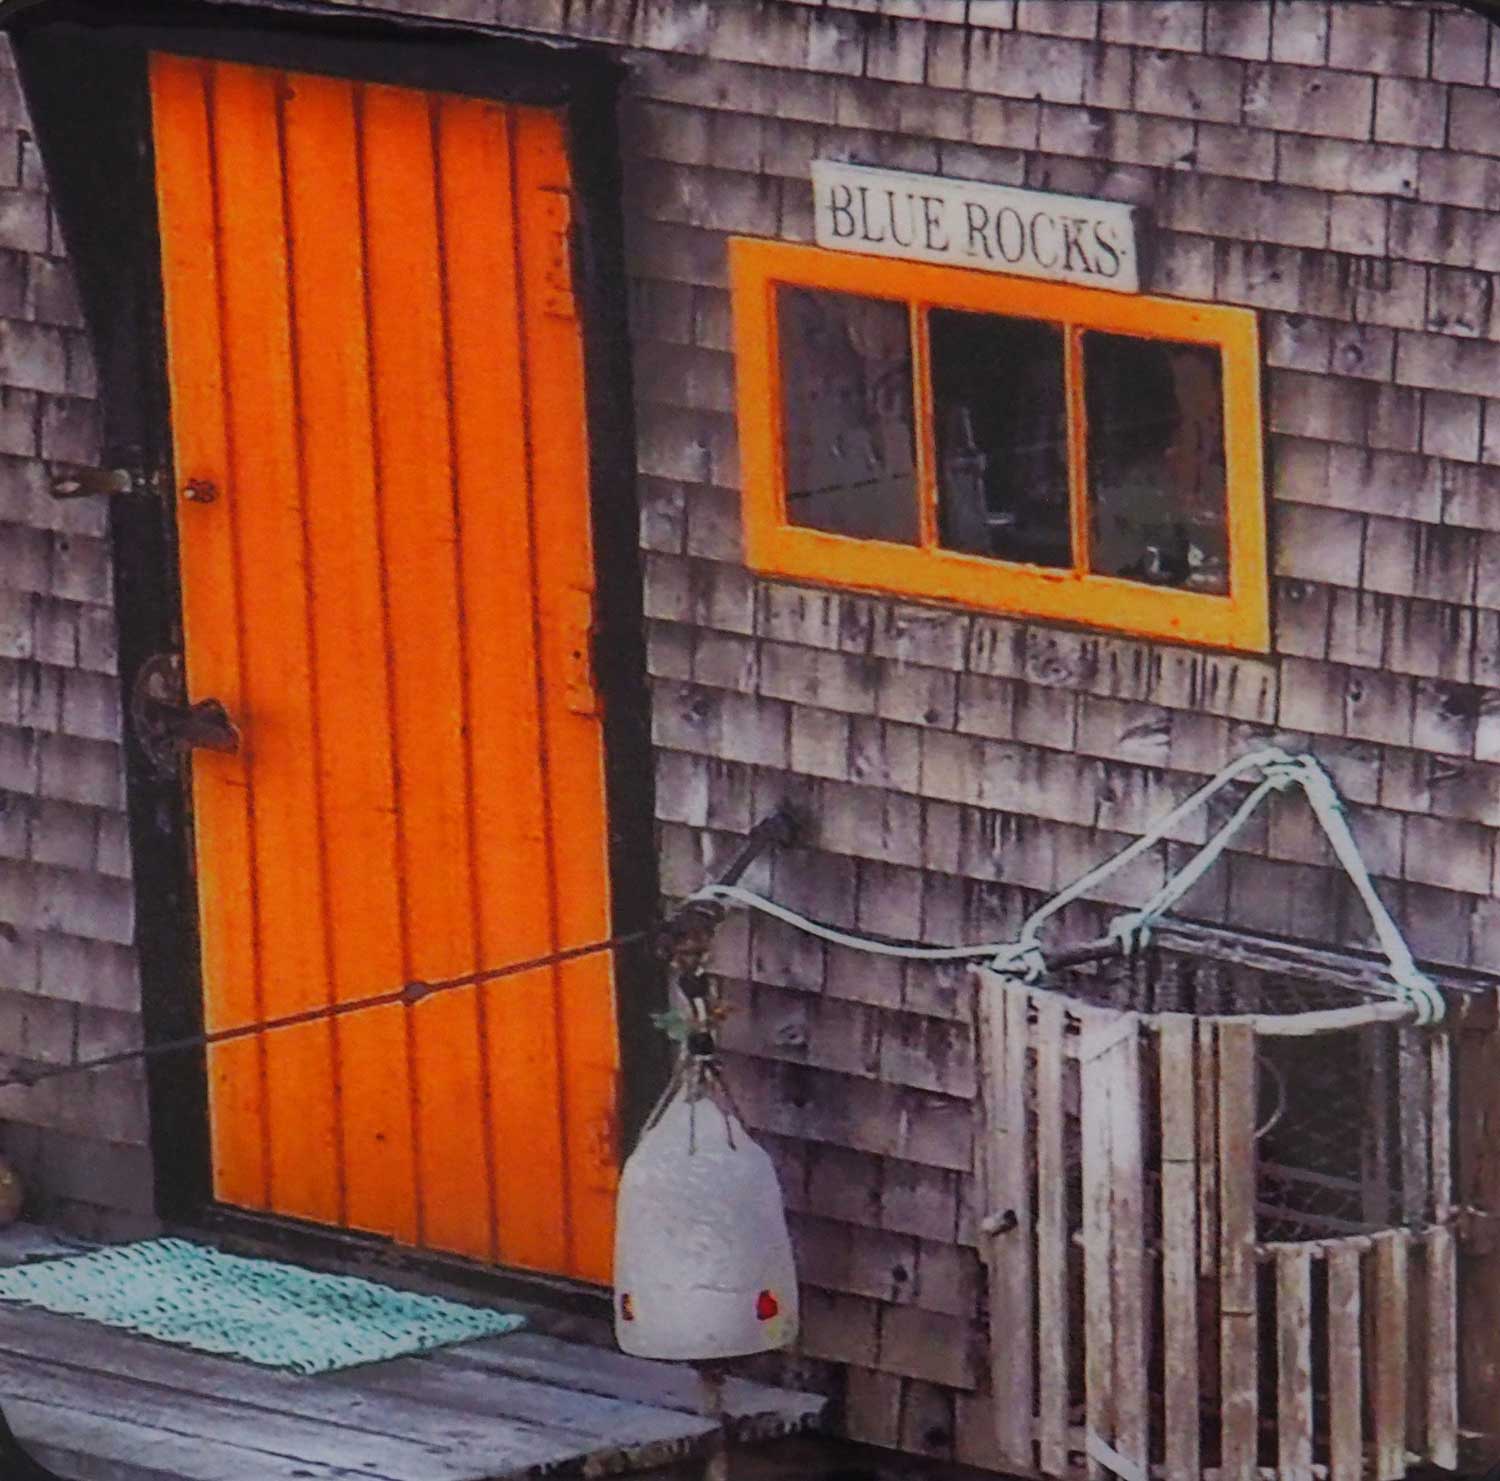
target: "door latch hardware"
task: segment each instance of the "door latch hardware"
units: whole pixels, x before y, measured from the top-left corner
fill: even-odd
[[[49,470],[51,496],[61,500],[106,495],[137,493],[151,494],[159,492],[162,477],[159,472],[128,468],[105,469],[66,465],[54,465]]]
[[[150,656],[138,671],[131,695],[131,715],[135,734],[146,755],[160,775],[171,778],[180,772],[182,752],[196,747],[231,754],[239,749],[240,735],[220,700],[210,698],[188,703],[181,655],[164,653]]]
[[[182,491],[183,499],[190,502],[213,503],[218,497],[218,489],[213,481],[201,478],[191,478],[185,484]]]

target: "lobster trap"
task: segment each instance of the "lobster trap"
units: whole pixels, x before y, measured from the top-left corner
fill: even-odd
[[[1237,1481],[1396,1481],[1416,1465],[1458,1465],[1457,1278],[1453,1211],[1451,1035],[1442,1027],[1442,996],[1418,970],[1362,871],[1351,868],[1386,950],[1382,961],[1157,919],[1223,850],[1218,837],[1144,910],[1121,919],[1105,942],[1046,955],[1036,933],[1064,896],[1032,917],[1010,957],[978,972],[977,1009],[985,1131],[980,1140],[981,1250],[989,1271],[993,1408],[1004,1465],[1056,1477]],[[1299,781],[1347,867],[1352,844],[1328,780],[1305,758],[1260,759],[1269,776],[1255,794]],[[1127,859],[1123,854],[1064,894],[1075,897]]]

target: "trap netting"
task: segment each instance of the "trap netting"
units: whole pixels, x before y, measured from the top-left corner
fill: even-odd
[[[1052,970],[1044,984],[1071,1003],[1143,1015],[1181,1015],[1210,1023],[1220,1018],[1257,1024],[1254,1089],[1257,1238],[1270,1241],[1314,1240],[1436,1221],[1440,1209],[1433,1179],[1434,1094],[1445,1094],[1443,1081],[1433,1084],[1432,1035],[1410,1028],[1411,1010],[1379,989],[1374,968],[1364,961],[1218,930],[1161,922],[1143,951]],[[1159,1108],[1154,1100],[1145,1106],[1149,1132],[1159,1132]],[[1148,1040],[1145,1053],[1152,1069],[1156,1058]],[[1449,1123],[1443,1114],[1436,1135]]]
[[[1037,911],[1012,949],[979,973],[977,1008],[985,1119],[980,1155],[981,1250],[989,1269],[993,1405],[1002,1458],[1015,1468],[1062,1476],[1300,1478],[1394,1481],[1416,1463],[1457,1464],[1456,1287],[1451,1178],[1451,1059],[1440,991],[1418,968],[1366,876],[1331,785],[1314,761],[1270,752],[1245,760],[1266,773],[1230,821],[1146,907],[1119,919],[1102,942],[1043,952],[1039,926],[1154,840],[1151,834]],[[1159,919],[1203,874],[1266,794],[1294,784],[1301,787],[1369,909],[1383,953],[1380,960]],[[1233,776],[1217,779],[1188,802],[1196,806]]]

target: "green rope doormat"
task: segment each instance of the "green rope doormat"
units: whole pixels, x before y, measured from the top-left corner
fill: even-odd
[[[399,1290],[357,1278],[320,1273],[285,1264],[232,1256],[177,1239],[158,1239],[0,1271],[0,1299],[127,1330],[201,1352],[236,1357],[265,1366],[315,1374],[395,1357],[477,1337],[504,1334],[524,1325],[524,1317]]]

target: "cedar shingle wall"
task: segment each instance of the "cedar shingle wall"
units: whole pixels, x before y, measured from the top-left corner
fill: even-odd
[[[1500,911],[1492,900],[1500,790],[1500,329],[1492,304],[1500,256],[1500,51],[1483,20],[1449,5],[1038,0],[386,0],[385,8],[586,38],[620,48],[632,68],[622,132],[663,868],[670,891],[694,888],[758,815],[793,794],[817,816],[816,837],[757,876],[778,898],[834,921],[942,941],[1004,938],[1035,902],[1119,845],[1235,754],[1270,741],[1315,750],[1336,776],[1379,884],[1422,955],[1485,967],[1500,963]],[[725,235],[736,233],[811,238],[810,159],[823,156],[1140,202],[1159,224],[1152,291],[1261,309],[1274,518],[1275,653],[1247,659],[755,580],[741,564]],[[781,1165],[807,1282],[806,1354],[847,1365],[851,1432],[934,1455],[985,1461],[980,1299],[969,1188],[973,1056],[962,973],[897,967],[737,919],[724,933],[720,961],[740,1010],[728,1027],[737,1093]],[[55,271],[36,191],[0,195],[0,239],[16,249],[0,279],[6,461],[7,537],[0,563],[6,674],[28,667],[65,691],[73,672],[108,671],[100,591],[61,587],[53,537],[56,510],[31,485],[37,430],[65,426],[69,330],[44,324],[37,287]],[[1362,941],[1366,927],[1303,810],[1279,804],[1188,902],[1194,915]],[[30,901],[45,880],[72,878],[95,921],[106,876],[81,843],[68,864],[35,858],[35,831],[6,820],[0,838]],[[1112,904],[1135,904],[1205,831],[1200,818],[1074,923],[1091,929]],[[20,717],[18,694],[0,736],[24,756],[67,728]],[[118,788],[117,753],[95,738],[100,767],[80,771]],[[69,815],[117,821],[115,792],[86,814],[68,793]],[[119,948],[27,932],[112,962]],[[33,1098],[23,1114],[51,1126],[66,1115]],[[43,768],[5,786],[47,794]],[[52,984],[47,1012],[74,1012]]]
[[[778,857],[758,880],[778,898],[836,923],[941,941],[1004,939],[1041,898],[1115,849],[1236,754],[1271,741],[1320,755],[1351,802],[1352,823],[1384,893],[1422,956],[1500,967],[1500,913],[1492,898],[1500,780],[1500,335],[1491,300],[1500,257],[1500,55],[1485,21],[1447,5],[1209,4],[624,4],[499,4],[499,19],[620,43],[632,63],[623,140],[663,864],[669,891],[695,887],[754,819],[790,793],[818,819],[809,847]],[[1158,225],[1152,292],[1248,305],[1262,310],[1275,572],[1275,653],[1250,659],[756,580],[742,569],[725,237],[732,233],[811,239],[810,159],[835,158],[1140,202]],[[879,1442],[982,1464],[990,1455],[983,1404],[982,1298],[969,1201],[974,1061],[963,975],[829,950],[773,924],[734,921],[718,957],[738,1009],[727,1030],[737,1095],[781,1165],[808,1286],[805,1354],[847,1364],[850,1432]],[[1188,902],[1196,916],[1316,937],[1367,940],[1367,924],[1301,803],[1279,802]],[[1206,830],[1200,817],[1072,924],[1090,931],[1114,905],[1137,904]]]
[[[140,1041],[139,984],[134,955],[131,868],[126,832],[112,579],[102,499],[59,504],[48,492],[45,461],[87,462],[97,453],[93,368],[8,47],[0,43],[0,621],[0,1070],[12,1059],[48,1063],[129,1047]],[[27,1212],[64,1221],[85,1232],[120,1231],[142,1223],[151,1200],[144,1081],[138,1069],[126,1069],[0,1092],[0,1150],[19,1166],[33,1196]]]

